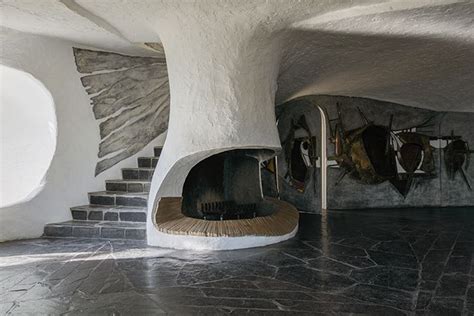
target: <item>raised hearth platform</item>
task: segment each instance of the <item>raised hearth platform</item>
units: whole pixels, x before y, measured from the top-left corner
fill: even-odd
[[[194,249],[223,250],[248,248],[268,245],[289,239],[296,234],[298,227],[299,214],[297,209],[290,204],[277,199],[266,198],[277,208],[271,215],[247,219],[216,221],[211,221],[187,217],[181,213],[181,197],[163,197],[158,204],[154,217],[154,225],[159,233],[159,246],[180,249]]]

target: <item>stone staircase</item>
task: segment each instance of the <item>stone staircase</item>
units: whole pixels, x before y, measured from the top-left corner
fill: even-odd
[[[152,176],[162,150],[162,147],[154,147],[154,157],[138,157],[138,168],[122,168],[122,179],[116,180],[106,180],[105,191],[89,192],[89,205],[70,207],[73,220],[64,222],[47,224],[44,229],[44,236],[53,237],[81,237],[92,238],[145,240],[146,236],[146,217],[148,196]]]

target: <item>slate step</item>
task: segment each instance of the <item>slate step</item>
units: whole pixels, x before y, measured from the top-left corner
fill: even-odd
[[[128,192],[113,192],[102,191],[98,192],[89,192],[89,203],[93,205],[118,206],[147,207],[148,193],[146,192],[138,192],[134,193]]]
[[[122,176],[124,180],[142,180],[149,181],[152,179],[153,173],[155,169],[153,168],[122,168]]]
[[[150,181],[140,180],[106,180],[106,191],[121,192],[149,192],[150,190],[150,186],[151,182]]]
[[[147,211],[146,207],[136,207],[114,206],[86,205],[84,205],[70,208],[73,219],[78,220],[110,221],[135,222],[146,222],[146,217]]]
[[[113,239],[121,239],[142,240],[146,240],[146,223],[124,222],[96,221],[91,221],[73,220],[64,222],[47,224],[44,229],[44,236],[53,237],[77,237],[90,238]]]
[[[158,147],[154,147],[154,155],[155,157],[159,157],[160,156],[162,151],[162,147],[160,146],[156,146]]]
[[[155,168],[158,162],[159,158],[157,157],[139,157],[138,160],[138,167],[141,168]]]

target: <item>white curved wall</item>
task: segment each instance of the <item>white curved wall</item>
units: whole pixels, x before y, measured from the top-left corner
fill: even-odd
[[[289,239],[295,236],[298,230],[298,224],[292,231],[287,234],[278,236],[251,236],[229,237],[209,237],[186,235],[179,235],[169,234],[161,232],[157,232],[155,237],[159,242],[159,246],[169,248],[187,250],[232,250],[250,248],[261,247],[281,242]]]
[[[191,168],[203,159],[223,151],[240,148],[280,149],[280,142],[275,122],[275,97],[283,39],[278,31],[309,12],[323,12],[338,4],[312,6],[310,11],[306,5],[292,7],[291,3],[274,2],[223,3],[218,1],[209,1],[204,3],[196,2],[181,3],[171,2],[163,4],[154,12],[157,29],[166,52],[171,95],[169,128],[167,138],[153,178],[148,204],[147,241],[152,245],[182,248],[187,242],[169,235],[166,242],[154,227],[155,211],[161,196],[180,197],[185,179]],[[192,247],[201,248],[195,242]]]
[[[44,184],[44,178],[53,157],[56,146],[56,118],[53,98],[43,84],[29,74],[0,64],[0,203],[0,207],[11,206],[32,199],[42,188]]]
[[[187,242],[175,240],[169,241],[174,237],[163,238],[154,227],[154,210],[159,199],[164,196],[180,196],[185,179],[191,168],[203,159],[223,151],[239,148],[250,148],[278,150],[281,146],[275,122],[274,99],[279,58],[278,49],[279,41],[264,31],[257,32],[260,20],[252,21],[245,25],[240,24],[240,18],[245,18],[245,12],[241,12],[242,16],[229,18],[224,15],[214,14],[212,6],[208,5],[201,7],[192,5],[176,8],[170,5],[160,28],[164,32],[160,35],[166,51],[171,97],[169,128],[165,145],[152,182],[148,209],[147,234],[148,244],[162,246],[183,247]],[[187,17],[194,14],[214,17],[190,21]],[[195,245],[200,239],[193,238],[193,248],[208,247]],[[238,34],[233,31],[239,29]]]
[[[42,236],[44,224],[69,220],[71,216],[69,208],[73,206],[88,204],[87,192],[104,190],[104,179],[120,179],[120,168],[136,166],[136,156],[144,156],[143,152],[121,162],[95,178],[94,173],[100,139],[98,126],[94,118],[89,99],[82,86],[74,61],[72,47],[81,46],[74,43],[56,39],[23,33],[5,28],[0,28],[0,63],[29,73],[42,82],[54,98],[57,118],[57,142],[56,151],[45,179],[43,190],[31,200],[13,206],[0,208],[0,241],[15,239],[32,238]],[[143,149],[148,155],[152,153],[153,142]]]
[[[365,7],[355,6],[308,19],[292,25],[287,37],[278,81],[279,87],[276,98],[277,105],[301,96],[311,95],[357,96],[439,111],[474,111],[472,103],[474,96],[472,68],[474,57],[474,29],[472,25],[472,17],[474,13],[474,1],[387,1],[386,2]]]

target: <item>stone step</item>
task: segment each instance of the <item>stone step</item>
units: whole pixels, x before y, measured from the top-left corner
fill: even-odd
[[[152,179],[153,173],[155,169],[153,168],[122,168],[122,176],[124,180],[142,180],[149,181]]]
[[[128,192],[115,192],[102,191],[98,192],[89,192],[89,203],[93,205],[118,206],[147,207],[148,193],[146,192],[138,192],[134,193]]]
[[[126,222],[96,221],[91,221],[73,220],[64,222],[47,224],[44,229],[44,236],[51,237],[74,237],[91,238],[114,239],[121,239],[144,240],[146,239],[146,223]]]
[[[161,155],[162,149],[164,147],[160,146],[156,146],[155,148],[154,146],[154,155],[155,157],[159,157]]]
[[[136,207],[114,206],[88,205],[83,205],[70,208],[73,219],[78,220],[112,221],[133,222],[146,222],[146,217],[147,211],[146,207]]]
[[[155,168],[159,159],[158,157],[139,157],[138,160],[138,167],[141,168]]]
[[[150,186],[151,182],[150,181],[138,180],[106,180],[106,191],[121,192],[149,192],[150,190]]]

